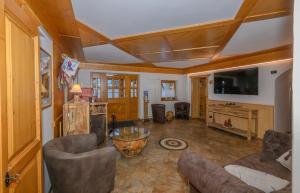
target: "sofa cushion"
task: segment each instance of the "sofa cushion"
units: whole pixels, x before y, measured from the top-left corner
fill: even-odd
[[[183,175],[187,177],[189,181],[199,192],[204,193],[261,193],[263,192],[254,187],[250,186],[243,182],[239,179],[225,171],[225,169],[218,165],[206,159],[201,156],[187,150],[181,155],[178,164],[179,169]]]
[[[291,181],[291,172],[286,168],[281,165],[281,164],[274,160],[265,161],[261,161],[260,158],[260,154],[258,153],[254,154],[253,154],[240,159],[233,162],[231,164],[244,166],[249,168],[265,172],[266,173],[279,177],[286,180]]]
[[[228,165],[224,167],[226,171],[235,176],[244,182],[249,185],[257,188],[265,192],[266,193],[270,193],[274,191],[280,190],[286,187],[290,182],[286,180],[280,178],[266,173],[258,170],[256,170],[242,166],[238,165]]]

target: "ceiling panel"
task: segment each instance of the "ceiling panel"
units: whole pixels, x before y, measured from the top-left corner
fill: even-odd
[[[264,15],[273,13],[284,12],[292,12],[293,2],[292,0],[258,0],[258,1],[254,7],[253,7],[248,16],[249,17],[257,16],[260,15]]]
[[[286,17],[282,17],[271,19],[252,22],[243,23],[236,33],[234,35],[221,53],[221,55],[236,55],[254,52],[262,50],[265,50],[282,46],[287,45],[292,43],[293,32],[292,31],[292,17],[288,16]]]
[[[191,48],[193,48],[211,46],[220,45],[222,42],[231,25],[230,24],[232,23],[224,23],[224,24],[216,26],[200,29],[171,34],[166,35],[166,37],[169,42],[169,44],[173,50]]]
[[[104,44],[106,45],[101,45],[97,46],[87,47],[83,49],[86,60],[86,61],[93,62],[112,63],[121,64],[138,63],[142,63],[144,62],[128,54],[122,50],[114,46],[109,44]]]
[[[162,67],[179,68],[186,68],[194,66],[208,63],[211,60],[207,59],[194,59],[196,60],[181,61],[167,62],[157,63],[153,63],[157,66]]]
[[[72,0],[73,7],[76,18],[101,33],[110,38],[114,38],[153,31],[157,31],[169,28],[174,28],[189,25],[233,18],[243,2],[243,0],[228,0],[224,1],[216,0],[162,0],[153,0],[149,1],[133,0],[126,1],[122,0]]]
[[[148,62],[164,62],[175,61],[186,60],[204,58],[209,58],[213,56],[216,50],[216,48],[209,48],[205,49],[201,49],[185,50],[166,52],[147,54],[139,55],[137,56]]]
[[[164,37],[160,36],[155,36],[157,37],[144,37],[136,39],[125,41],[119,41],[115,42],[117,46],[122,48],[130,53],[135,54],[140,54],[157,52],[170,51],[170,49],[168,43]]]

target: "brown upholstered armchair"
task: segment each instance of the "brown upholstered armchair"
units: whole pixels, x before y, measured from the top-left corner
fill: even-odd
[[[161,123],[165,123],[166,121],[165,114],[165,110],[166,108],[164,104],[151,104],[152,111],[153,121],[156,122]]]
[[[174,104],[175,112],[175,118],[178,119],[178,118],[187,119],[187,120],[189,119],[190,109],[190,103],[184,102],[178,102]]]
[[[107,147],[100,149],[97,148],[97,138],[95,134],[88,135],[79,135],[69,136],[53,139],[43,146],[43,152],[50,179],[52,185],[53,193],[107,193],[113,190],[116,164],[116,150],[112,147]]]

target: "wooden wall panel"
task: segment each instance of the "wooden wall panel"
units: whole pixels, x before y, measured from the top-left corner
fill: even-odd
[[[58,35],[60,34],[55,24],[53,24],[54,21],[50,19],[46,10],[50,10],[45,8],[44,6],[41,10],[39,4],[44,2],[45,1],[26,0],[35,13],[36,13],[42,24],[53,40],[53,97],[54,105],[53,103],[54,113],[54,120],[59,117],[62,113],[62,109],[64,102],[64,98],[63,91],[61,91],[58,87],[57,77],[59,73],[61,64],[61,55],[62,53],[71,54],[67,46],[63,42],[60,36]],[[55,138],[59,136],[59,132],[58,127],[55,127],[54,134]]]
[[[274,127],[274,106],[268,105],[255,104],[245,103],[236,103],[237,105],[241,105],[251,109],[258,110],[258,138],[261,139],[262,139],[264,134],[266,130],[275,128]],[[208,104],[225,104],[226,102],[227,101],[214,100],[210,100],[209,99]]]

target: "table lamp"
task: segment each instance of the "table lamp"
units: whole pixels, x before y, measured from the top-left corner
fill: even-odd
[[[74,102],[80,102],[80,95],[82,92],[80,84],[73,84],[71,89],[70,92],[71,93],[75,94],[74,95]]]

